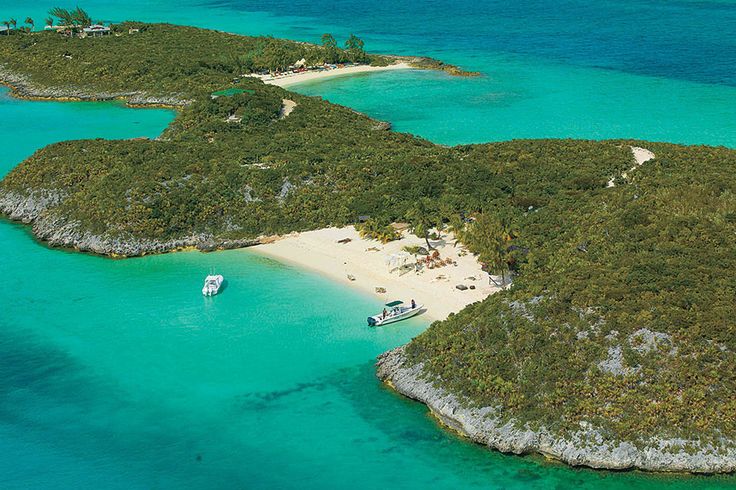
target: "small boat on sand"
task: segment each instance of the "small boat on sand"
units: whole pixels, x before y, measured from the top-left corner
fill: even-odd
[[[382,313],[367,318],[368,326],[380,326],[400,321],[411,317],[417,314],[421,310],[423,305],[417,304],[412,300],[411,305],[404,305],[403,301],[393,301],[386,304]]]
[[[216,295],[219,291],[224,279],[222,275],[208,275],[205,280],[204,285],[202,290],[202,294],[206,296],[211,296]]]

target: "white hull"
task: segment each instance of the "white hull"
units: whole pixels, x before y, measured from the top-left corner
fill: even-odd
[[[202,292],[203,296],[212,296],[217,295],[222,285],[224,279],[222,275],[211,275],[206,277]]]
[[[372,316],[368,318],[368,322],[369,326],[382,326],[397,322],[414,316],[419,313],[423,306],[424,305],[417,305],[413,308],[409,307],[401,307],[399,313],[394,314],[390,311],[388,315],[384,318],[382,314]]]

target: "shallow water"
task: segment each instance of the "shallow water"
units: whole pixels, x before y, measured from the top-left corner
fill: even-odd
[[[252,0],[170,0],[117,2],[89,0],[83,6],[97,17],[111,20],[136,19],[196,25],[247,34],[268,34],[319,43],[320,34],[330,31],[343,41],[351,31],[363,37],[369,51],[432,56],[484,74],[478,79],[450,78],[439,74],[418,72],[337,79],[296,89],[307,94],[320,95],[395,124],[397,130],[411,132],[445,145],[524,138],[566,137],[577,138],[636,138],[683,143],[736,146],[736,4],[735,0],[705,1],[679,0],[627,0],[616,2],[600,0],[517,0],[444,0],[367,2],[356,0],[274,0],[267,2]],[[7,16],[45,18],[45,6],[36,2],[0,0],[0,8]]]
[[[731,478],[671,477],[572,469],[537,458],[504,456],[465,441],[440,428],[421,405],[390,392],[376,380],[372,364],[376,354],[409,340],[427,326],[421,317],[392,327],[373,329],[364,326],[365,317],[378,307],[375,301],[322,278],[242,250],[207,254],[191,252],[124,260],[114,260],[49,249],[35,243],[24,227],[3,222],[0,226],[0,254],[6,258],[3,277],[12,278],[12,291],[5,290],[0,332],[0,488],[344,488],[347,484],[357,488],[565,488],[720,488],[734,484]],[[201,277],[213,269],[226,275],[228,284],[220,296],[204,299],[199,292]]]
[[[243,251],[181,253],[117,261],[51,249],[35,242],[23,226],[0,221],[0,252],[4,282],[0,309],[0,488],[342,488],[346,487],[556,489],[733,488],[735,478],[666,476],[573,469],[532,457],[520,458],[493,453],[442,430],[421,405],[393,394],[376,381],[372,367],[374,356],[419,334],[428,324],[421,318],[379,330],[364,327],[365,317],[379,306],[376,301],[316,276]],[[82,5],[96,16],[191,23],[240,32],[260,32],[312,40],[325,29],[343,34],[354,27],[378,50],[430,54],[473,68],[493,66],[485,78],[461,80],[430,72],[382,74],[299,87],[304,93],[317,93],[394,122],[398,129],[415,132],[444,143],[537,136],[633,137],[733,144],[733,72],[699,62],[688,49],[671,75],[665,55],[653,73],[639,68],[641,61],[610,53],[605,63],[589,62],[572,45],[549,46],[565,17],[540,15],[529,29],[540,41],[530,45],[521,40],[531,37],[514,19],[520,14],[510,7],[487,27],[468,3],[466,15],[440,15],[448,3],[426,1],[417,13],[400,1],[388,13],[382,5],[340,1],[318,22],[309,17],[325,11],[323,2],[269,2],[270,12],[236,14],[256,4],[208,3],[133,0],[123,10],[117,2],[91,1]],[[18,101],[0,93],[0,176],[44,144],[70,138],[156,136],[172,118],[171,111],[132,110],[113,103],[63,103]],[[728,32],[733,2],[670,3],[688,14],[661,13],[669,21],[710,13],[725,47],[719,59],[733,68]],[[711,38],[689,28],[663,39],[661,31],[647,29],[645,48],[678,50],[690,36],[707,55]],[[205,299],[199,292],[201,278],[214,268],[229,281],[221,296]],[[44,18],[43,11],[30,2],[0,2],[5,16]],[[654,9],[655,2],[617,2],[637,15]],[[565,39],[591,39],[583,25],[570,25]],[[488,41],[460,43],[461,33],[480,29]],[[613,9],[608,2],[592,2],[583,10],[589,22],[595,7]],[[639,117],[640,102],[656,109],[654,116]],[[623,25],[618,35],[628,39],[637,32]],[[501,41],[515,35],[517,41],[504,48]],[[588,51],[603,59],[593,42]],[[344,15],[351,7],[362,15]],[[561,3],[558,11],[577,4]]]

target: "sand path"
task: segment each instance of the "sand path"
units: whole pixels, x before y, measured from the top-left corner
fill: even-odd
[[[288,99],[282,99],[282,106],[280,112],[279,119],[284,119],[290,115],[297,106],[297,104],[295,101]]]
[[[655,158],[655,154],[649,150],[639,147],[634,147],[630,147],[636,163],[637,164],[627,171],[621,174],[622,178],[626,179],[629,173],[638,167],[651,160]],[[609,180],[606,187],[615,187],[615,177]]]

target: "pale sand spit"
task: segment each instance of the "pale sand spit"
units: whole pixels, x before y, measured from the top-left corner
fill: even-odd
[[[256,253],[312,270],[330,278],[376,296],[376,313],[380,312],[383,303],[398,299],[408,303],[412,299],[424,305],[427,310],[423,317],[433,320],[445,319],[450,313],[459,311],[467,305],[481,300],[500,289],[489,281],[489,275],[482,271],[476,257],[466,251],[462,245],[455,245],[451,234],[443,234],[441,240],[429,240],[444,259],[451,258],[458,264],[429,269],[425,266],[418,272],[390,272],[386,260],[390,255],[400,253],[403,247],[409,245],[427,246],[424,240],[405,232],[402,239],[383,244],[379,242],[361,238],[353,226],[341,228],[330,228],[288,235],[270,243],[248,248],[245,253]],[[460,284],[467,286],[465,291],[455,288]],[[386,293],[377,293],[375,288],[384,288]]]
[[[278,77],[273,77],[269,75],[253,75],[268,84],[285,87],[301,83],[320,80],[335,77],[353,75],[363,73],[407,69],[413,68],[407,63],[402,62],[386,66],[379,66],[361,65],[325,70],[286,74]]]

